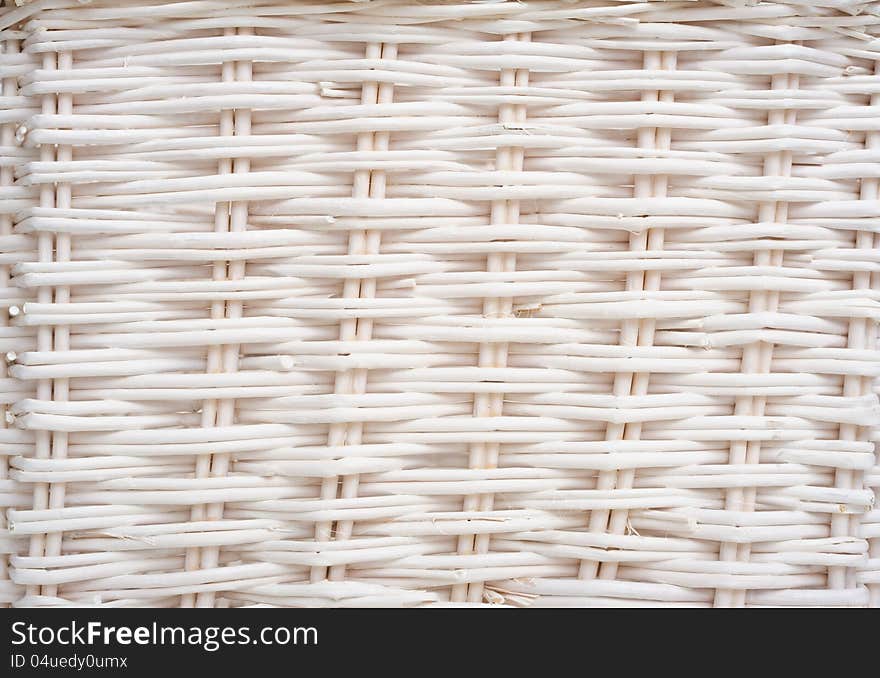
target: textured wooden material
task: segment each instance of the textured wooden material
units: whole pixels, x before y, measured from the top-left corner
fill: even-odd
[[[0,429],[0,603],[22,606],[323,606],[493,604],[532,606],[880,606],[880,469],[877,465],[880,278],[880,3],[844,0],[629,2],[298,2],[294,0],[38,0],[0,10],[0,158],[0,402],[7,413]]]

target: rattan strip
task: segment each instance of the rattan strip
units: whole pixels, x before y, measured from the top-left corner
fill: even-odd
[[[0,168],[0,288],[6,308],[0,346],[7,355],[0,474],[7,517],[0,603],[17,605],[212,606],[280,605],[873,606],[880,604],[880,514],[877,509],[878,353],[878,9],[869,2],[740,3],[464,2],[131,2],[39,0],[2,10],[3,162]]]

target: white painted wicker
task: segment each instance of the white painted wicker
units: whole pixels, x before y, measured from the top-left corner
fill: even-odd
[[[880,274],[880,3],[853,0],[709,1],[300,2],[289,0],[38,0],[2,9],[0,220],[0,396],[7,415],[0,431],[0,602],[20,606],[382,606],[496,604],[530,606],[880,606],[880,470],[877,466]]]

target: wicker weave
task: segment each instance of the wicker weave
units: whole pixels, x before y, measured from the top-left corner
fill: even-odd
[[[880,469],[877,465],[880,289],[880,3],[849,0],[626,2],[298,2],[291,0],[38,0],[2,9],[0,220],[0,399],[7,414],[0,430],[0,602],[20,606],[382,606],[499,604],[521,606],[880,606]]]

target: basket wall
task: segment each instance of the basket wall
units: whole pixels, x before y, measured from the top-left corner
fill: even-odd
[[[880,606],[880,469],[877,465],[880,178],[880,4],[847,0],[772,2],[296,2],[281,0],[110,1],[41,0],[0,9],[0,148],[0,398],[7,415],[0,428],[0,602],[20,606],[383,606],[496,604],[526,606]]]

